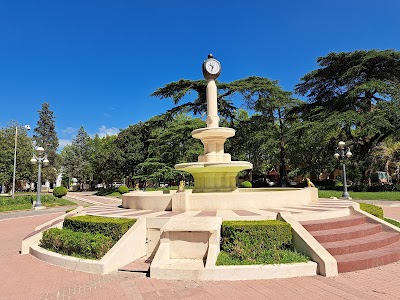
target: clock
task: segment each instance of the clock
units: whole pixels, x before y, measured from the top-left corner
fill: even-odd
[[[208,59],[203,62],[203,74],[206,79],[215,79],[220,75],[221,71],[221,65],[219,61],[215,59],[214,59],[212,54],[208,54]]]

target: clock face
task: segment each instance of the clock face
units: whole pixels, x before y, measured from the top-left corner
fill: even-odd
[[[218,74],[220,70],[220,66],[218,62],[214,60],[210,60],[206,62],[205,68],[208,73],[213,75]]]

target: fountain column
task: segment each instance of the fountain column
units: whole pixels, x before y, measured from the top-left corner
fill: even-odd
[[[214,128],[219,127],[219,120],[217,102],[217,87],[215,82],[216,81],[212,79],[210,80],[209,80],[206,88],[207,108],[207,117],[206,121],[208,129],[209,128]]]

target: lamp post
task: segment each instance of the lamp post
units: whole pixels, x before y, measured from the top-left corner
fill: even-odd
[[[350,196],[347,190],[346,170],[345,167],[345,158],[349,158],[353,155],[352,154],[350,150],[343,141],[338,142],[338,147],[334,155],[335,158],[341,160],[342,164],[343,176],[343,193],[342,198],[345,199],[350,199]]]
[[[37,192],[37,199],[35,204],[33,208],[36,209],[41,209],[45,208],[42,204],[40,199],[41,187],[41,166],[47,166],[49,162],[46,155],[44,153],[44,148],[42,147],[37,147],[36,149],[37,155],[34,154],[31,160],[29,161],[33,164],[39,163],[38,164],[38,171]]]
[[[15,196],[15,181],[16,169],[16,165],[17,147],[17,142],[18,130],[18,126],[16,126],[15,129],[15,139],[14,156],[13,174],[12,197],[13,199]],[[30,130],[30,125],[26,125],[23,127],[27,130]]]

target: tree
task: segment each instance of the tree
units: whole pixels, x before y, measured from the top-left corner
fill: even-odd
[[[320,163],[330,157],[338,140],[345,140],[352,148],[354,169],[360,171],[359,175],[365,183],[369,176],[371,160],[371,151],[388,137],[400,129],[400,103],[398,91],[400,87],[400,53],[393,50],[386,50],[382,51],[376,50],[361,50],[350,52],[331,53],[326,56],[317,59],[320,68],[305,75],[295,89],[298,94],[308,97],[308,101],[297,110],[304,123],[299,127],[298,136],[305,130],[315,133],[323,133],[326,137],[322,142],[310,146],[309,151],[315,155],[319,156]],[[312,147],[316,147],[323,151],[313,151]]]
[[[181,102],[184,98],[184,97],[192,92],[196,93],[195,99],[179,105],[168,111],[165,115],[171,117],[180,113],[186,113],[190,112],[196,115],[201,115],[207,111],[206,89],[207,85],[207,81],[203,80],[189,80],[181,79],[181,80],[167,84],[163,87],[158,89],[150,95],[161,99],[170,98],[172,99],[175,105]],[[233,119],[236,108],[232,103],[232,102],[228,97],[234,92],[229,90],[227,84],[223,83],[217,82],[218,89],[222,91],[217,98],[219,114],[224,118],[229,119]]]
[[[205,122],[197,118],[182,114],[177,114],[170,122],[166,122],[163,127],[153,128],[150,134],[149,140],[148,157],[155,158],[160,162],[165,163],[173,168],[175,164],[189,162],[197,161],[199,156],[203,151],[203,147],[201,141],[192,137],[191,132],[196,129],[205,127]]]
[[[147,158],[148,148],[148,142],[149,136],[151,129],[151,125],[147,122],[139,122],[139,123],[132,125],[125,129],[120,131],[115,141],[116,147],[115,157],[117,166],[121,177],[132,179],[135,174],[135,169],[138,164],[143,162]]]
[[[8,127],[0,128],[0,185],[10,191],[12,185],[14,158],[15,136],[15,128],[18,127],[18,132],[16,164],[16,186],[18,189],[18,180],[25,180],[29,181],[35,178],[33,166],[29,163],[32,156],[32,140],[27,135],[26,129],[13,121]]]
[[[373,149],[372,154],[373,158],[375,158],[375,162],[376,170],[383,170],[388,173],[391,166],[395,171],[397,177],[398,176],[400,165],[399,166],[400,150],[400,141],[396,141],[392,138],[394,137],[390,137]]]
[[[176,182],[185,175],[183,172],[174,169],[175,164],[186,162],[197,161],[198,155],[202,153],[203,149],[201,142],[191,137],[191,132],[195,129],[201,128],[205,126],[205,122],[197,118],[193,118],[183,114],[178,114],[170,120],[165,120],[164,116],[158,116],[152,118],[141,125],[147,130],[141,130],[142,141],[146,154],[141,161],[137,160],[134,169],[134,175],[130,178],[145,181],[159,182],[161,181]]]
[[[81,126],[75,139],[72,140],[72,144],[64,147],[61,153],[63,170],[65,175],[76,178],[82,183],[86,183],[87,180],[92,180],[93,176],[93,171],[91,163],[91,140],[89,136],[85,130],[83,126]]]
[[[89,160],[93,174],[93,178],[98,180],[100,182],[105,182],[106,184],[110,184],[117,180],[120,180],[122,176],[118,167],[118,157],[117,153],[121,150],[117,146],[116,141],[118,137],[116,136],[106,136],[101,138],[97,135],[92,139],[90,141],[90,156]]]
[[[235,81],[229,85],[230,90],[240,94],[243,98],[247,107],[256,112],[246,123],[252,124],[253,130],[247,138],[251,141],[259,141],[254,145],[248,145],[252,148],[257,145],[266,152],[272,153],[274,157],[279,156],[280,174],[280,185],[286,186],[286,160],[285,153],[287,138],[287,131],[295,116],[289,111],[295,106],[299,105],[299,100],[293,98],[290,92],[285,91],[279,86],[277,81],[273,81],[267,78],[253,76],[247,78]],[[266,170],[259,169],[260,166],[265,167],[265,161],[260,161],[254,157],[254,162],[259,161],[255,166],[255,171],[261,172]],[[273,165],[273,160],[268,163]]]
[[[51,111],[49,103],[42,103],[42,109],[38,111],[39,115],[39,119],[36,127],[34,131],[33,139],[37,147],[40,146],[44,148],[48,159],[50,163],[48,168],[44,168],[42,174],[43,178],[45,179],[54,181],[56,179],[58,171],[57,170],[58,166],[57,157],[57,150],[59,143],[57,135],[55,129],[55,117],[53,111]]]

